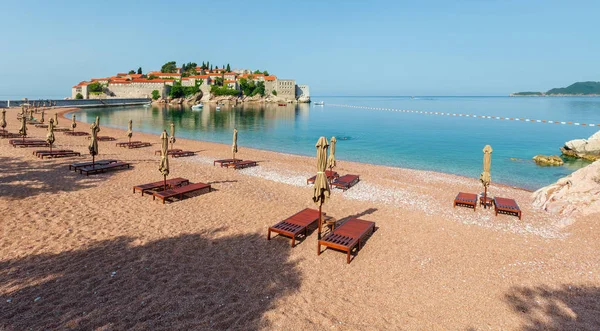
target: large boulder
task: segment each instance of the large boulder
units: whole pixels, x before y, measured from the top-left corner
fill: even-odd
[[[566,216],[571,216],[576,214],[587,215],[596,213],[600,213],[600,161],[598,161],[576,171],[570,175],[560,179],[555,183],[540,189],[532,194],[533,202],[533,206],[549,212]]]
[[[299,102],[297,103],[309,103],[311,102],[310,97],[306,96],[302,96],[300,97],[299,97],[297,101]]]
[[[200,102],[203,96],[203,92],[201,91],[198,92],[186,98],[184,102],[188,103],[189,104],[196,104]]]
[[[582,158],[590,158],[588,156],[592,156],[592,159],[596,159],[600,158],[600,130],[587,139],[577,139],[566,142],[563,148],[561,149],[565,155],[574,156]],[[597,156],[596,158],[593,156]]]

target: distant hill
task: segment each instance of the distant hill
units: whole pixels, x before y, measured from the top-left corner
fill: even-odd
[[[600,96],[600,82],[587,81],[589,82],[577,82],[567,87],[561,88],[555,88],[551,89],[544,93],[542,92],[522,92],[512,93],[511,96],[579,96]]]

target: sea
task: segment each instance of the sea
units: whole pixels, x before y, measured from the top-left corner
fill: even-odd
[[[195,111],[183,106],[141,106],[83,109],[74,113],[78,120],[90,123],[100,116],[100,125],[127,130],[129,119],[133,120],[133,130],[158,135],[174,123],[177,137],[227,144],[231,144],[233,128],[238,128],[238,149],[246,147],[307,156],[315,155],[315,144],[320,136],[337,137],[336,157],[340,162],[351,161],[406,168],[427,170],[478,178],[482,170],[483,148],[489,144],[492,148],[492,181],[529,190],[534,190],[552,183],[590,163],[582,160],[565,159],[565,165],[555,167],[539,166],[531,159],[537,154],[560,155],[560,148],[568,140],[587,138],[600,129],[600,98],[594,97],[450,97],[428,96],[410,97],[380,96],[348,97],[313,97],[312,104],[222,106],[218,110],[214,104],[206,104],[202,110]],[[314,101],[323,101],[325,105],[316,105]]]

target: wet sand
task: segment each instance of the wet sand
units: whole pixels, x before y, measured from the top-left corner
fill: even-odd
[[[341,222],[355,216],[376,222],[377,230],[348,265],[344,253],[327,249],[318,257],[316,231],[290,249],[290,239],[277,236],[267,242],[267,228],[302,209],[316,207],[311,201],[312,187],[305,182],[315,171],[314,158],[250,149],[240,144],[238,158],[256,160],[260,166],[237,171],[213,166],[212,160],[232,157],[229,145],[178,139],[174,147],[198,152],[194,157],[170,159],[171,175],[211,184],[215,191],[164,205],[149,195],[132,194],[133,185],[162,180],[158,169],[160,136],[134,132],[133,140],[150,141],[153,147],[134,149],[115,148],[115,142],[99,142],[100,159],[118,159],[134,163],[131,169],[86,177],[68,170],[68,164],[92,160],[87,153],[88,137],[72,137],[56,131],[55,147],[82,152],[81,157],[42,161],[31,154],[35,148],[12,148],[6,139],[0,139],[0,327],[6,329],[241,329],[321,330],[442,329],[600,329],[600,215],[565,220],[530,208],[530,191],[492,184],[490,195],[515,198],[523,211],[523,220],[484,209],[453,208],[452,203],[457,192],[482,192],[478,179],[424,171],[386,167],[345,161],[343,155],[338,155],[338,174],[360,174],[361,182],[346,192],[335,190],[323,210]],[[17,109],[7,110],[8,131],[18,132]],[[126,132],[101,126],[101,133],[126,142]],[[29,126],[29,138],[45,139],[46,130]],[[79,122],[76,130],[89,132],[89,124]],[[70,120],[60,117],[59,127],[70,127]]]

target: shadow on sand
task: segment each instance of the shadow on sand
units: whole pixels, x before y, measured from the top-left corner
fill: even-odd
[[[559,288],[552,288],[544,286],[530,287],[514,287],[505,295],[505,299],[508,304],[524,321],[520,330],[600,330],[600,288],[572,285],[564,285]]]
[[[62,159],[61,162],[47,162],[47,160],[38,160],[30,161],[19,158],[3,157],[0,156],[0,196],[15,199],[23,198],[45,193],[52,193],[74,191],[95,186],[96,181],[106,181],[106,176],[111,176],[114,172],[109,172],[92,176],[81,175],[77,172],[68,170],[68,164],[88,161],[87,159],[77,158]]]
[[[0,329],[62,329],[71,328],[87,330],[96,329],[140,329],[149,330],[172,329],[229,329],[252,330],[269,327],[264,315],[279,298],[300,288],[300,276],[295,262],[288,261],[290,248],[285,245],[271,245],[259,234],[249,234],[221,237],[216,230],[209,233],[184,235],[141,244],[135,238],[123,237],[96,243],[84,249],[53,254],[35,255],[0,263]]]

